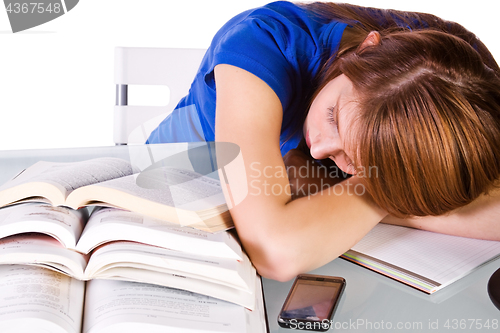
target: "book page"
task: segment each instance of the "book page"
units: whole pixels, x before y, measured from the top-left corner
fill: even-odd
[[[26,332],[79,333],[81,328],[84,293],[84,282],[73,279],[62,274],[39,267],[33,267],[18,265],[1,265],[0,270],[0,323],[2,333],[13,332],[11,333]]]
[[[134,170],[130,163],[124,160],[116,158],[98,158],[85,161],[68,163],[47,162],[43,161],[39,162],[28,168],[12,180],[3,185],[0,190],[5,190],[5,189],[30,182],[40,182],[52,184],[59,188],[65,197],[74,190],[81,187],[133,174]]]
[[[250,310],[246,309],[245,311],[247,319],[247,333],[265,333],[269,332],[268,325],[268,320],[265,307],[264,300],[263,290],[262,285],[262,278],[258,275],[255,280],[255,306],[254,310]]]
[[[137,175],[115,179],[98,184],[100,186],[113,188],[144,199],[164,205],[178,208],[186,210],[197,211],[212,209],[218,206],[225,205],[225,201],[219,180],[190,171],[164,167],[166,168],[156,169],[156,173],[148,172],[143,172]]]
[[[212,233],[188,227],[183,227],[139,214],[114,208],[101,208],[93,211],[78,242],[77,250],[83,253],[87,253],[96,246],[104,243],[117,240],[138,242],[183,252],[206,256],[228,258],[240,260],[243,258],[240,244],[230,232]]]
[[[179,273],[175,274],[171,274],[164,272],[158,272],[151,270],[146,270],[142,268],[124,267],[112,267],[102,273],[104,279],[128,281],[147,283],[190,291],[226,301],[251,309],[255,309],[255,292],[244,291],[221,284],[208,281],[204,279],[197,279],[184,276]]]
[[[379,224],[362,239],[351,249],[403,269],[412,272],[443,285],[455,281],[487,261],[500,254],[500,242],[475,239],[453,236],[398,226]]]
[[[15,235],[0,239],[0,264],[23,264],[44,265],[49,268],[62,272],[70,276],[83,280],[84,278],[84,270],[88,261],[88,256],[79,253],[65,248],[56,240],[52,237],[37,233],[25,233],[23,234]]]
[[[130,267],[144,269],[144,276],[149,271],[163,272],[173,274],[178,274],[189,277],[205,280],[243,290],[248,291],[252,290],[253,286],[255,271],[248,257],[244,255],[244,260],[240,262],[234,259],[229,259],[203,256],[191,254],[133,242],[118,241],[110,243],[98,248],[93,252],[85,272],[87,277],[98,278],[109,269],[117,267]]]
[[[176,177],[172,177],[172,184],[157,182],[146,183],[135,179],[143,176],[144,171],[139,174],[120,178],[80,188],[72,192],[66,199],[66,206],[77,207],[92,205],[121,208],[164,220],[184,226],[190,226],[207,231],[215,232],[230,229],[233,225],[219,181],[207,176],[196,176],[194,180],[180,182],[179,179],[191,179],[184,175],[182,170],[172,172]],[[177,177],[179,172],[185,176]]]
[[[29,232],[38,232],[50,235],[62,243],[65,247],[74,249],[88,217],[88,213],[86,209],[76,211],[65,207],[55,207],[49,204],[35,203],[24,203],[7,207],[0,209],[0,238],[6,237],[12,235]]]
[[[84,317],[84,333],[115,332],[125,333],[140,332],[192,332],[246,332],[246,325],[245,308],[213,298],[178,289],[147,284],[121,281],[93,280],[88,283]]]

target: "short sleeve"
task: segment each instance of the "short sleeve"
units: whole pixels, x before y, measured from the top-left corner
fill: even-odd
[[[293,104],[297,103],[296,99],[304,97],[321,65],[337,46],[346,24],[335,22],[323,25],[317,20],[311,18],[311,14],[301,7],[288,2],[277,2],[241,14],[227,23],[215,37],[209,51],[210,63],[207,69],[206,83],[214,87],[212,69],[219,64],[228,64],[239,67],[256,75],[268,84],[278,96],[285,111]],[[331,40],[332,36],[339,40]]]
[[[288,43],[282,31],[284,28],[281,23],[269,18],[263,20],[259,18],[250,17],[231,29],[231,31],[224,35],[214,49],[213,67],[218,64],[229,64],[246,70],[256,75],[268,84],[275,92],[279,98],[284,108],[289,104],[289,96],[293,89],[291,82],[300,74],[299,68],[292,63],[287,59],[288,47]]]

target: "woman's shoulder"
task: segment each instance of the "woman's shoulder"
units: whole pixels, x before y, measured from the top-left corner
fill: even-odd
[[[245,70],[255,75],[267,83],[279,97],[285,110],[294,103],[294,99],[299,99],[308,94],[309,86],[329,54],[336,51],[346,24],[332,21],[327,24],[305,7],[301,5],[285,1],[276,1],[264,6],[248,10],[236,16],[227,22],[214,37],[208,51],[208,55],[202,69],[205,74],[204,80],[213,90],[215,86],[213,71],[218,64],[228,64]]]
[[[286,1],[276,1],[263,6],[247,10],[229,20],[219,31],[216,35],[215,39],[224,35],[237,33],[245,27],[251,27],[257,32],[262,31],[283,33],[284,32],[302,33],[314,36],[321,33],[325,25],[325,21],[320,19],[313,11],[308,10],[306,6]],[[292,38],[292,35],[283,35],[279,37]]]
[[[335,50],[345,28],[346,24],[332,20],[328,22],[318,19],[317,15],[304,6],[286,1],[276,1],[264,6],[248,10],[234,17],[223,26],[214,37],[210,49],[216,57],[222,53],[229,53],[249,58],[254,62],[278,60],[282,60],[309,67],[311,60]],[[277,57],[272,57],[272,53],[276,53]]]

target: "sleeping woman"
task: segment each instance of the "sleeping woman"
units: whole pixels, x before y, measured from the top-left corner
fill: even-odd
[[[325,2],[302,4],[281,1],[243,12],[227,22],[215,36],[205,56],[189,93],[150,136],[148,143],[199,141],[232,142],[240,147],[245,171],[228,177],[228,188],[234,192],[240,187],[255,189],[230,210],[236,229],[247,252],[262,276],[283,281],[327,263],[349,249],[379,222],[390,223],[461,236],[500,240],[500,194],[497,188],[500,170],[500,70],[489,51],[476,36],[458,24],[428,14],[386,10]]]

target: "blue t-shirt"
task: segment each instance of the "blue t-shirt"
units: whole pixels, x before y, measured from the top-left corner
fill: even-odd
[[[338,48],[346,24],[335,21],[325,22],[303,8],[292,3],[280,1],[258,8],[246,11],[238,15],[225,24],[215,36],[201,64],[187,96],[180,101],[176,108],[150,135],[147,143],[215,141],[215,123],[216,97],[214,71],[216,64],[227,64],[236,66],[252,73],[267,83],[279,97],[283,108],[283,120],[280,139],[282,156],[291,149],[296,147],[302,137],[300,124],[307,110],[307,103],[314,89],[314,79],[321,67]]]

